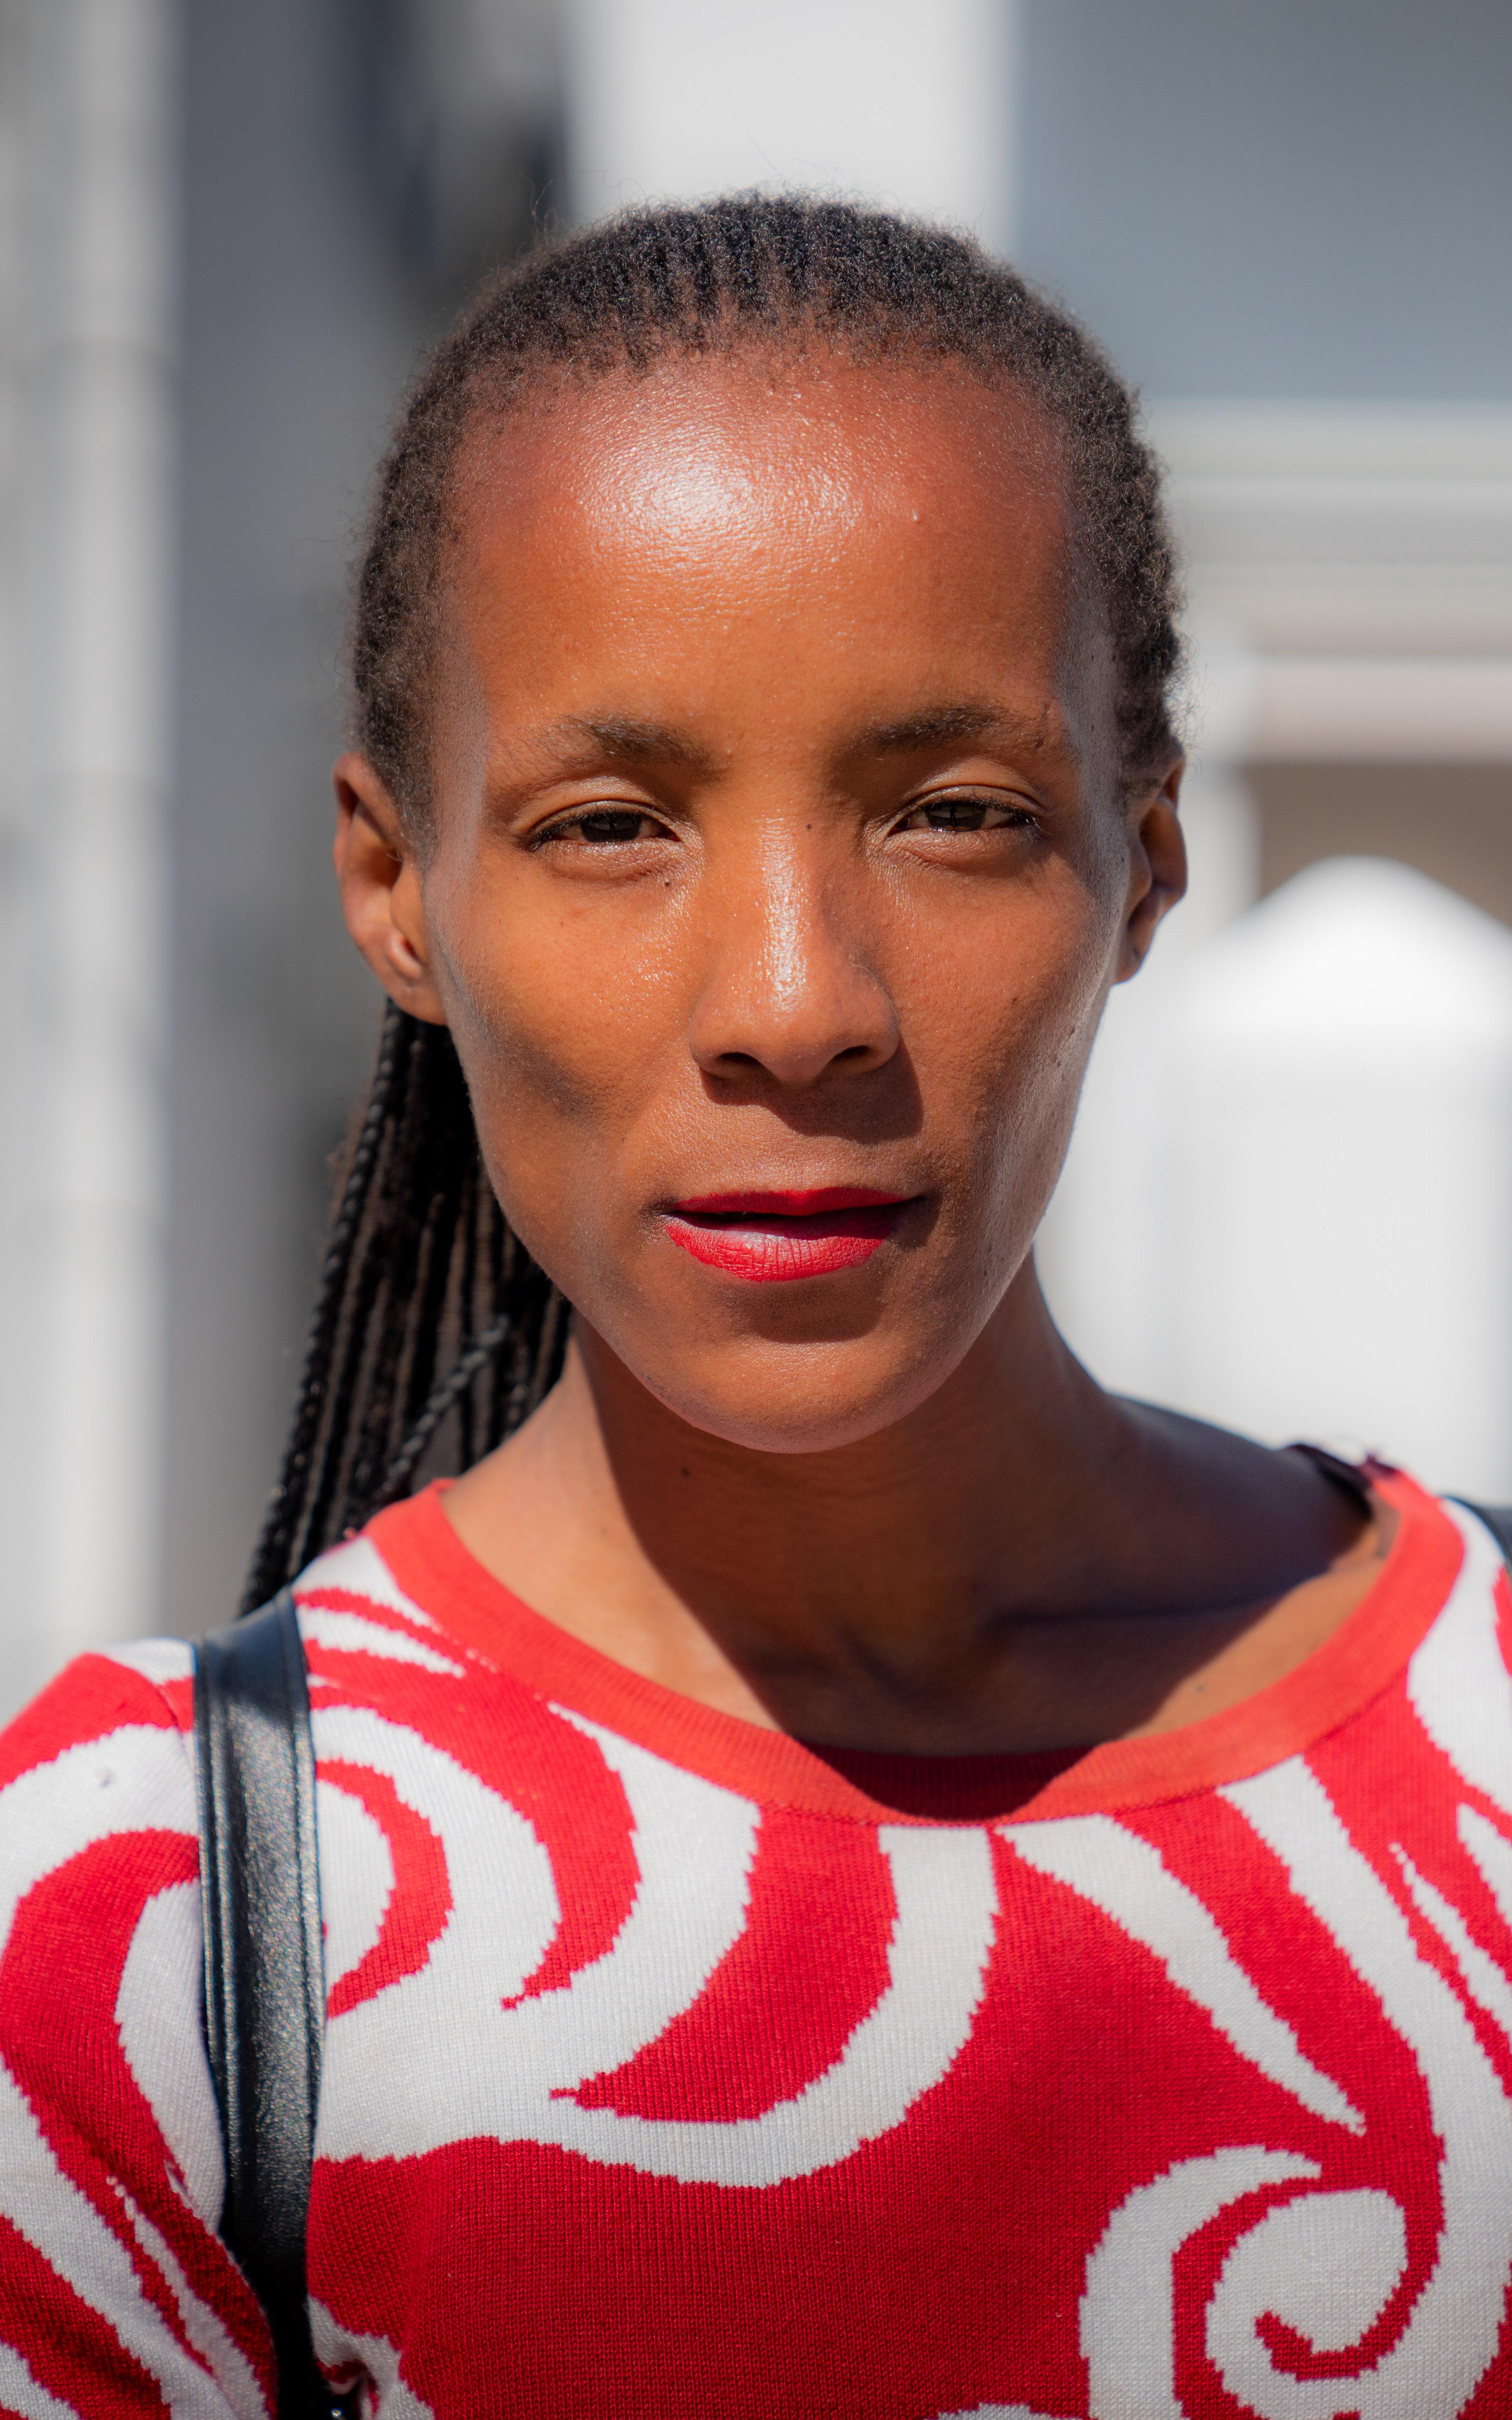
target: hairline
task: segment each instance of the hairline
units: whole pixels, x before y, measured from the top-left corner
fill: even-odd
[[[894,363],[915,374],[962,373],[986,394],[1024,406],[1024,418],[1050,442],[1048,465],[1061,491],[1078,620],[1104,587],[1089,557],[1085,503],[1076,467],[1073,425],[1018,366],[932,341],[927,331],[891,330],[892,342],[880,341],[888,325],[878,318],[876,345],[858,346],[851,325],[828,325],[821,313],[768,324],[727,313],[717,344],[691,343],[681,331],[668,331],[642,352],[609,336],[567,357],[526,356],[508,365],[485,363],[470,370],[459,382],[439,489],[440,515],[426,566],[428,594],[423,610],[424,768],[420,797],[393,797],[401,825],[421,863],[428,861],[436,838],[434,807],[437,676],[447,598],[455,592],[449,571],[466,536],[459,505],[459,476],[470,449],[480,449],[528,409],[544,385],[578,395],[621,380],[635,384],[687,365],[709,365],[766,352],[777,365],[819,351],[868,374]]]

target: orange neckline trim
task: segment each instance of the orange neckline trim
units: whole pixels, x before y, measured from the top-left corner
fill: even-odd
[[[378,1514],[367,1529],[400,1588],[467,1648],[540,1694],[723,1786],[763,1802],[854,1822],[935,1824],[946,1819],[903,1813],[879,1804],[795,1739],[704,1706],[627,1668],[535,1612],[476,1559],[450,1526],[439,1483]],[[1389,1686],[1433,1622],[1458,1574],[1464,1552],[1458,1531],[1437,1501],[1403,1474],[1372,1464],[1369,1481],[1400,1516],[1398,1530],[1378,1579],[1338,1630],[1293,1671],[1243,1703],[1176,1731],[1095,1745],[1011,1813],[1013,1823],[1144,1807],[1236,1781],[1302,1752],[1346,1722]]]

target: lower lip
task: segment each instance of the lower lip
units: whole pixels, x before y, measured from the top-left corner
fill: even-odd
[[[834,1274],[865,1264],[895,1232],[908,1204],[900,1202],[796,1217],[720,1217],[671,1214],[665,1217],[667,1234],[681,1249],[706,1265],[754,1282],[785,1282]]]

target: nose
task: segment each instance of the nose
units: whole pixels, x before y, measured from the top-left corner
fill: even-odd
[[[717,898],[704,897],[713,946],[690,1020],[689,1044],[697,1063],[708,1076],[730,1080],[762,1074],[783,1087],[810,1087],[833,1073],[859,1074],[886,1064],[900,1046],[897,1008],[861,935],[854,892],[859,873],[807,862],[800,849],[773,845],[747,859],[738,878],[726,878]]]

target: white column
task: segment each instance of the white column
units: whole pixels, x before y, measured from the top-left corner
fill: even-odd
[[[29,1621],[29,1568],[10,1541],[23,1544],[27,1474],[20,1466],[29,1425],[26,1402],[31,1377],[19,1312],[27,1289],[21,1260],[25,1185],[33,1159],[23,1081],[29,1028],[28,874],[24,769],[20,757],[27,684],[22,651],[28,622],[25,519],[28,464],[25,439],[27,379],[27,188],[31,8],[20,0],[0,0],[0,1515],[8,1544],[6,1581],[0,1596],[0,1719],[21,1700],[33,1670],[29,1661],[20,1669],[21,1642]]]
[[[1173,1178],[1181,1284],[1171,1305],[1180,1404],[1279,1443],[1302,1435],[1353,1450],[1375,1447],[1433,1483],[1504,1500],[1512,1490],[1512,932],[1418,873],[1379,859],[1336,859],[1303,872],[1197,955],[1183,988],[1175,1061],[1183,1101]]]
[[[177,11],[173,0],[35,0],[23,10],[26,101],[8,129],[23,206],[17,229],[23,343],[12,446],[30,506],[8,571],[9,612],[23,623],[21,674],[6,702],[16,783],[7,886],[23,919],[25,949],[8,970],[8,1173],[5,1205],[6,1446],[3,1464],[8,1569],[0,1697],[12,1705],[70,1652],[152,1626],[158,1573],[164,1193],[163,1063],[166,1028],[173,524]]]
[[[1013,222],[1018,0],[566,0],[565,33],[569,177],[574,212],[588,220],[626,204],[753,187],[808,187],[935,217],[967,227],[995,251],[1011,249]]]

